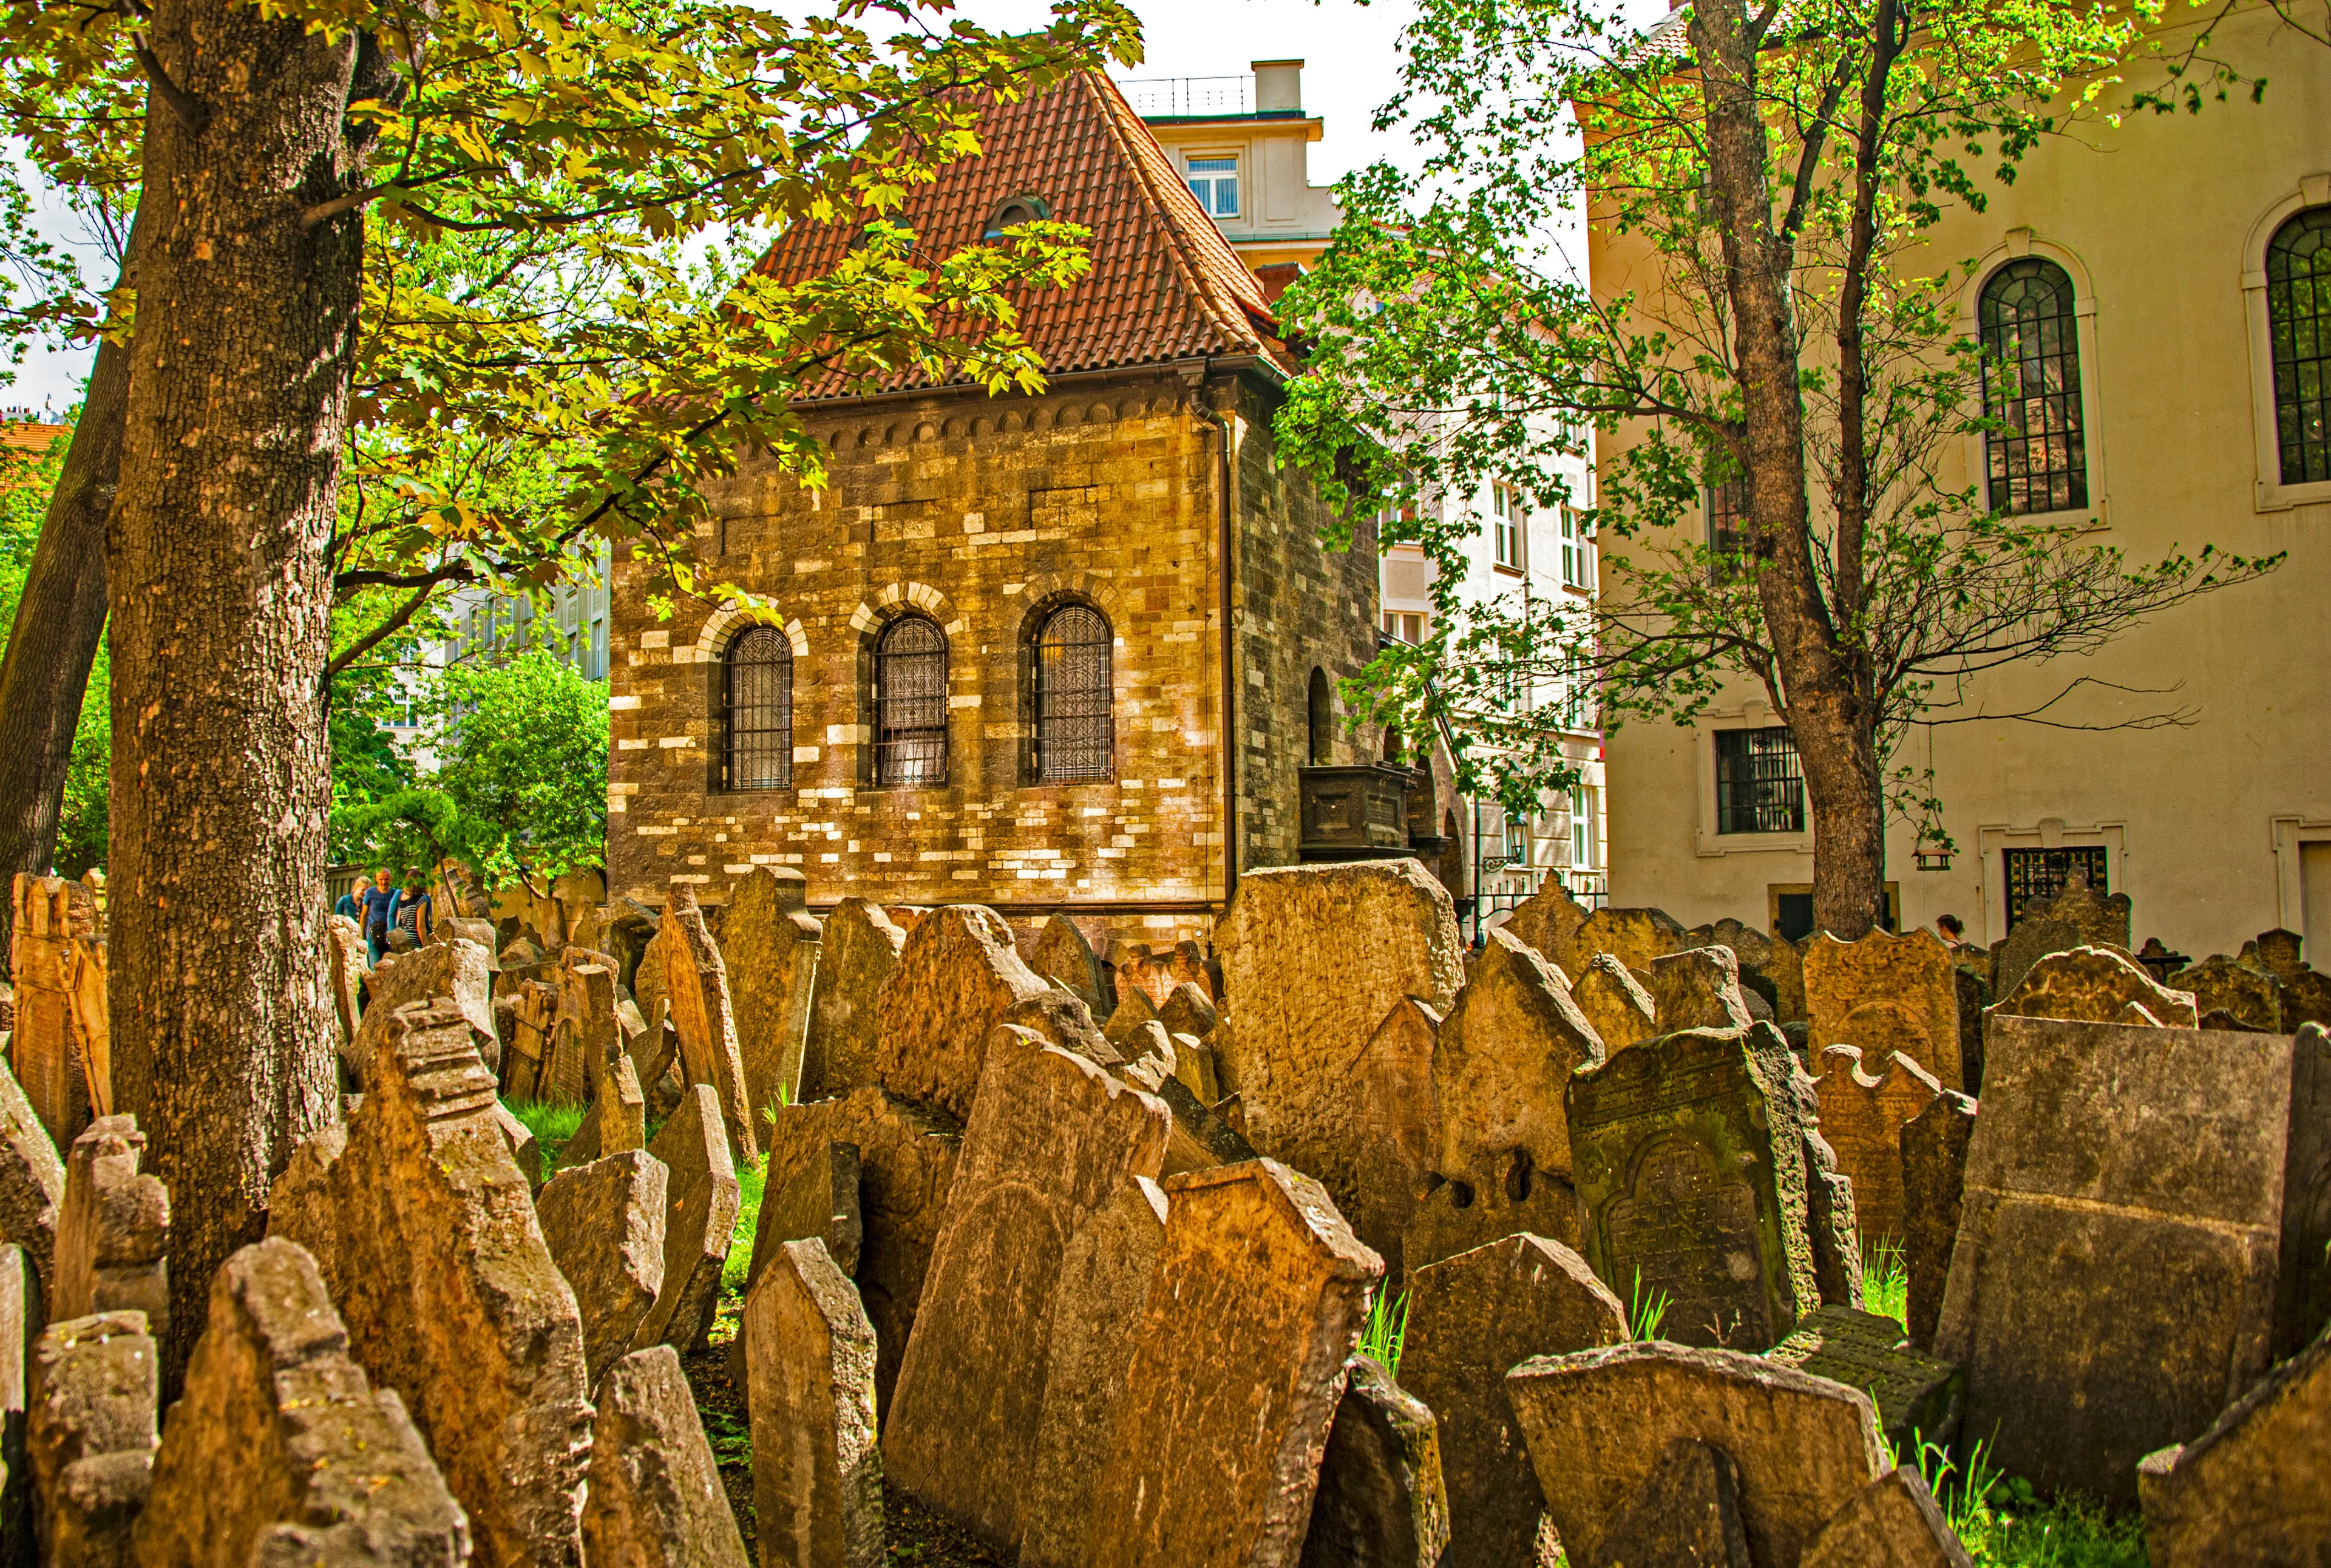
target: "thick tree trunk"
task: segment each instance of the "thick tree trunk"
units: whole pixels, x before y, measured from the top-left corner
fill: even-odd
[[[62,801],[86,688],[106,618],[105,529],[116,490],[129,378],[129,349],[107,339],[99,346],[80,417],[33,556],[0,671],[0,889],[11,885],[15,872],[46,873],[54,857]],[[0,974],[9,961],[13,901],[0,898]],[[137,246],[134,233],[122,280],[130,278]]]
[[[357,176],[343,131],[357,41],[315,34],[240,0],[163,0],[153,14],[153,52],[168,77],[149,100],[141,201],[138,313],[119,489],[109,539],[113,698],[110,1003],[118,1102],[138,1114],[172,1201],[170,1386],[202,1328],[212,1273],[233,1250],[262,1235],[268,1188],[300,1140],[337,1118],[336,1075],[319,959],[328,767],[318,682],[328,654],[328,543],[334,521],[357,310],[362,219],[351,213],[309,228],[302,212],[344,193]]]

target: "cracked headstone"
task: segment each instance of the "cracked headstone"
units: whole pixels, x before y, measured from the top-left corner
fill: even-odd
[[[757,867],[734,882],[719,939],[729,982],[748,1100],[755,1116],[782,1099],[802,1098],[811,1007],[823,949],[820,923],[804,910],[804,874],[793,868]]]
[[[1441,1562],[1449,1535],[1449,1513],[1441,1479],[1434,1411],[1399,1386],[1379,1363],[1364,1355],[1354,1356],[1324,1450],[1300,1568],[1432,1568]]]
[[[741,1206],[741,1188],[720,1120],[720,1106],[709,1085],[693,1085],[645,1151],[667,1168],[663,1277],[654,1301],[635,1333],[632,1345],[639,1349],[661,1342],[686,1354],[702,1347],[715,1315],[721,1273]]]
[[[1741,986],[1737,959],[1729,948],[1705,946],[1656,957],[1645,968],[1651,979],[1645,989],[1652,1000],[1658,1032],[1666,1033],[1689,1029],[1745,1029],[1752,1021]]]
[[[685,1084],[712,1087],[733,1164],[750,1164],[759,1158],[757,1130],[748,1099],[725,964],[709,933],[691,884],[674,883],[652,950],[661,957],[661,975],[671,1025],[677,1033]]]
[[[932,1104],[958,1119],[969,1117],[990,1033],[1015,1003],[1042,995],[1051,988],[1018,957],[1003,918],[981,905],[954,905],[934,909],[909,936],[879,998],[879,1079],[891,1093]]]
[[[747,1568],[748,1559],[688,1380],[671,1346],[657,1345],[630,1353],[610,1367],[597,1392],[588,1490],[581,1525],[585,1560],[592,1564],[618,1563],[644,1568]]]
[[[880,1568],[885,1560],[881,1455],[877,1444],[875,1415],[875,1333],[855,1291],[816,1239],[778,1243],[747,1293],[740,1330],[747,1342],[756,1516],[762,1562],[823,1568]]]
[[[659,1159],[635,1149],[565,1169],[542,1189],[537,1201],[539,1223],[551,1257],[574,1292],[581,1316],[588,1384],[596,1388],[604,1371],[632,1348],[640,1326],[656,1300],[666,1274],[667,1171]]]
[[[2125,1011],[2131,1005],[2139,1006],[2156,1026],[2195,1028],[2200,1024],[2194,994],[2164,987],[2121,951],[2088,946],[2043,955],[2033,963],[2015,986],[1988,1010],[1993,1013],[2077,1022],[2123,1022]]]

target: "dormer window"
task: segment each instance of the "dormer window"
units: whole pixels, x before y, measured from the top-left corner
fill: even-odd
[[[1232,154],[1187,157],[1185,164],[1185,179],[1203,208],[1218,219],[1240,215],[1239,158]]]
[[[1000,238],[1005,229],[1015,225],[1051,218],[1051,212],[1048,203],[1035,195],[1021,195],[1009,198],[998,206],[985,228],[983,238],[990,242]]]

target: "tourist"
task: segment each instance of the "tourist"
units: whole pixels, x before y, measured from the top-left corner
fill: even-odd
[[[362,907],[357,896],[361,883],[357,883],[341,895],[334,906],[333,915],[357,920],[360,926]]]
[[[1964,944],[1964,925],[1955,915],[1946,913],[1937,917],[1935,923],[1937,932],[1947,945],[1955,946]]]
[[[361,908],[360,922],[366,939],[371,962],[377,963],[385,953],[387,935],[395,916],[398,892],[391,887],[391,874],[385,866],[376,869],[371,885],[364,889],[359,901]]]
[[[407,872],[406,885],[401,893],[392,916],[392,922],[411,930],[416,946],[429,942],[432,927],[433,902],[422,873],[416,870]]]

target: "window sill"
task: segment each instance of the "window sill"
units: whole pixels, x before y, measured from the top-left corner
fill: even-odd
[[[1511,577],[1519,578],[1526,575],[1524,567],[1499,563],[1493,563],[1493,571]]]
[[[1714,858],[1740,853],[1777,853],[1809,854],[1813,851],[1812,837],[1811,832],[1768,833],[1712,833],[1704,831],[1698,834],[1696,853],[1700,858]]]
[[[2018,523],[2067,528],[2079,532],[2101,531],[2109,527],[2108,499],[2097,501],[2090,506],[2044,512],[2016,514],[2013,520]]]
[[[2297,484],[2272,483],[2262,480],[2257,484],[2256,510],[2261,513],[2286,510],[2315,505],[2331,504],[2331,480]]]

